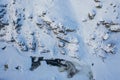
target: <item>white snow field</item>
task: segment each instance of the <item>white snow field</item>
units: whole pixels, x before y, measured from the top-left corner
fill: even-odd
[[[120,40],[120,0],[0,0],[0,80],[120,80]]]

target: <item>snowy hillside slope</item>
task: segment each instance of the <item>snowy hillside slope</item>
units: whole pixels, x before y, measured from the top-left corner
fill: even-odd
[[[119,43],[120,37],[120,0],[32,0],[0,0],[0,80],[119,80],[120,78],[119,73],[120,75],[120,69],[119,71],[120,64],[119,59],[120,61],[120,41]]]

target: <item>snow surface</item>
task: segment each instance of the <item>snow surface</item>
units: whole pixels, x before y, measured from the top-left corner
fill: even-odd
[[[120,44],[119,39],[120,41],[120,0],[32,0],[0,0],[0,80],[120,80],[120,75],[119,77],[120,71]],[[79,71],[73,77],[69,78],[68,77],[67,71],[63,72],[60,72],[58,67],[49,65],[45,61],[41,61],[41,65],[33,71],[30,71],[31,63],[31,56],[40,57],[44,57],[44,59],[55,59],[57,58],[66,60],[72,62]]]

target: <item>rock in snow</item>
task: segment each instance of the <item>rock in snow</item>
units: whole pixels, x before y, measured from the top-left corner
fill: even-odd
[[[120,4],[119,0],[32,0],[0,0],[0,80],[120,80],[120,75],[119,77],[120,71],[119,69],[120,65],[120,41],[119,43],[120,37]]]

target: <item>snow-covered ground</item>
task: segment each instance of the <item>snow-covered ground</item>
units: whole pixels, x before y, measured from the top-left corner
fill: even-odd
[[[32,0],[0,0],[0,80],[120,80],[120,75],[119,77],[120,71],[120,44],[119,39],[120,41],[120,0]]]

